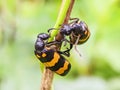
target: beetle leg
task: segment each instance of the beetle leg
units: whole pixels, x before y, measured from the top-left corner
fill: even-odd
[[[70,18],[71,21],[73,21],[68,24],[70,25],[76,23],[80,22],[79,21],[79,18]]]
[[[49,33],[53,30],[60,30],[56,28],[50,28],[49,30],[48,28],[48,33]]]
[[[68,57],[70,56],[70,52],[69,51],[71,50],[68,49],[64,51],[56,51],[60,54],[62,54]]]

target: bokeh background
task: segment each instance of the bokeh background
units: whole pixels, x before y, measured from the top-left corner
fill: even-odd
[[[72,48],[71,57],[67,59],[71,62],[72,68],[68,75],[64,77],[55,74],[53,84],[53,90],[120,90],[120,0],[76,0],[70,17],[77,17],[86,22],[87,23],[91,33],[91,37],[89,39],[85,44],[77,46],[82,56],[80,57],[76,51]],[[45,32],[55,24],[62,0],[0,0],[0,90],[39,90],[42,76],[42,72],[40,67],[41,65],[37,59],[34,54],[34,44],[38,33]]]

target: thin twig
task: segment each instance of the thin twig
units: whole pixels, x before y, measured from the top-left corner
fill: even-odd
[[[46,68],[45,67],[43,74],[41,85],[41,86],[40,90],[51,90],[52,81],[54,76],[54,73],[50,70]]]
[[[71,2],[67,12],[66,17],[63,24],[67,24],[70,18],[70,15],[74,4],[75,0],[71,0]]]

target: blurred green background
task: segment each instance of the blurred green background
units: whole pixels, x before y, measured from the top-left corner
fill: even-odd
[[[54,90],[120,90],[120,0],[76,0],[70,17],[77,17],[86,22],[87,23],[91,33],[91,37],[85,44],[77,46],[82,56],[80,57],[74,49],[72,48],[71,57],[67,59],[71,62],[72,68],[68,75],[64,77],[55,74],[53,85]],[[33,52],[34,50],[34,44],[38,33],[45,32],[55,24],[62,0],[0,0],[0,90],[39,90],[41,81],[42,75],[40,67],[40,63],[35,56]]]

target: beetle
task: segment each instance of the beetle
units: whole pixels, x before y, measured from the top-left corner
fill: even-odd
[[[70,42],[73,44],[70,44],[70,49],[72,49],[73,45],[75,45],[75,49],[78,53],[80,55],[81,57],[81,55],[77,49],[76,45],[80,45],[84,43],[88,40],[90,36],[90,32],[87,25],[84,21],[80,21],[78,18],[74,18],[70,20],[76,20],[70,23],[71,31],[72,31],[69,37],[70,38]]]
[[[70,25],[72,33],[70,35],[70,40],[73,44],[77,43],[78,45],[81,44],[85,43],[89,38],[90,36],[90,32],[87,25],[84,21],[80,21],[78,18],[74,18],[70,20],[76,20],[74,21],[70,24]],[[78,42],[76,42],[77,40],[78,38]]]
[[[47,41],[50,36],[51,35],[49,35],[45,33],[40,33],[37,37],[37,39],[35,43],[35,52],[34,50],[35,55],[46,67],[47,68],[62,76],[63,76],[67,75],[71,68],[71,65],[69,61],[65,59],[65,57],[61,54],[67,55],[63,53],[65,52],[63,52],[56,50],[56,46],[54,44],[52,45],[48,44]]]
[[[77,18],[72,18],[69,20],[73,20],[73,21],[67,24],[65,24],[61,25],[61,28],[56,30],[61,30],[59,31],[62,36],[63,34],[64,39],[61,40],[69,43],[70,43],[70,45],[69,52],[72,48],[74,44],[75,46],[76,51],[79,53],[80,56],[80,54],[78,50],[76,49],[76,45],[79,45],[84,43],[88,40],[90,36],[90,32],[87,25],[84,21],[81,21]],[[48,32],[54,29],[56,28],[50,28],[48,31]],[[68,40],[64,37],[69,36],[69,39],[71,40]]]

